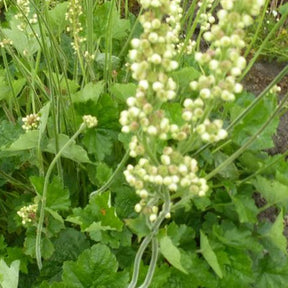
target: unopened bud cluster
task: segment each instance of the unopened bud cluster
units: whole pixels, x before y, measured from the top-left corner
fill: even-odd
[[[38,128],[40,122],[40,118],[38,114],[31,114],[24,117],[22,119],[23,123],[22,127],[25,131],[34,130]]]
[[[28,0],[17,0],[17,6],[19,10],[19,11],[15,16],[16,19],[19,20],[20,24],[17,25],[17,27],[20,31],[24,31],[27,26],[27,18],[30,24],[34,24],[38,22],[37,14],[32,14],[33,12],[31,13],[30,5],[30,1]]]
[[[0,47],[3,48],[6,46],[12,45],[13,44],[12,40],[4,38],[4,40],[3,38],[1,42],[0,40]]]
[[[235,100],[235,95],[242,92],[243,88],[237,80],[246,66],[246,60],[241,54],[241,49],[245,47],[244,37],[245,35],[244,28],[250,25],[254,21],[252,17],[258,14],[263,3],[263,0],[246,0],[242,1],[228,0],[221,0],[222,9],[217,12],[218,22],[216,25],[214,17],[208,14],[200,15],[204,20],[209,22],[209,30],[204,33],[203,37],[210,45],[206,52],[195,52],[195,59],[205,72],[205,74],[200,76],[198,80],[190,83],[191,90],[197,92],[200,97],[194,102],[188,98],[184,103],[184,109],[182,118],[189,123],[194,122],[195,131],[198,133],[203,141],[212,143],[223,139],[227,136],[227,132],[223,128],[223,122],[217,119],[212,121],[206,119],[198,125],[198,123],[207,107],[213,101],[228,101],[230,102]]]
[[[98,122],[97,118],[93,116],[89,115],[84,115],[82,118],[84,123],[85,123],[88,128],[92,128],[96,126],[97,126]]]
[[[180,190],[185,196],[196,196],[194,195],[204,196],[208,189],[205,179],[200,178],[197,176],[198,168],[198,164],[196,160],[188,156],[184,156],[180,153],[167,146],[164,148],[163,153],[160,157],[160,163],[157,165],[153,165],[147,158],[141,158],[135,166],[129,164],[124,174],[128,183],[135,188],[136,192],[142,199],[140,203],[144,207],[147,203],[147,199],[149,195],[149,191],[153,191],[153,187],[163,185],[171,192],[177,192]]]
[[[25,206],[20,209],[17,213],[22,219],[22,224],[24,225],[31,222],[35,221],[36,217],[36,214],[38,206],[37,204],[30,204],[32,205]]]
[[[68,10],[65,15],[65,18],[67,22],[68,20],[67,32],[71,32],[73,37],[73,41],[71,44],[75,52],[80,51],[81,45],[81,43],[85,42],[86,38],[82,36],[81,36],[83,29],[82,25],[80,21],[80,17],[83,13],[82,5],[81,0],[71,0],[70,2],[69,0]]]
[[[124,172],[126,180],[135,190],[141,201],[135,205],[135,211],[147,215],[151,223],[156,220],[161,210],[158,205],[163,201],[160,191],[165,190],[172,194],[178,193],[180,197],[191,198],[197,196],[204,196],[209,188],[205,180],[197,176],[198,165],[196,160],[188,156],[184,156],[172,146],[168,146],[156,151],[154,143],[173,139],[177,142],[186,140],[191,135],[192,123],[185,123],[181,125],[172,122],[162,107],[164,103],[173,100],[176,96],[176,84],[169,73],[178,68],[178,63],[174,60],[176,55],[183,47],[179,40],[180,20],[182,13],[180,6],[180,1],[162,0],[142,0],[141,4],[146,11],[140,18],[144,31],[139,39],[133,39],[131,43],[132,47],[129,54],[131,65],[132,77],[139,82],[135,96],[128,97],[127,102],[128,109],[121,112],[120,121],[123,133],[133,133],[129,145],[130,157],[141,157],[134,165],[129,164]],[[191,112],[201,118],[196,110],[190,107],[186,107],[187,112],[191,108]],[[191,42],[190,48],[189,54],[194,48],[195,42]],[[201,107],[202,103],[196,101],[195,105]],[[170,218],[170,213],[166,212],[165,217]]]

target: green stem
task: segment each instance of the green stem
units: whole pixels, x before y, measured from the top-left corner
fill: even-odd
[[[278,21],[272,29],[264,40],[259,48],[252,59],[250,61],[246,68],[241,75],[240,80],[241,81],[246,75],[254,64],[261,53],[262,49],[263,50],[270,39],[279,28],[280,27],[283,25],[287,18],[288,14],[288,9],[285,14],[283,14],[279,21]]]
[[[130,41],[134,34],[135,29],[136,29],[139,22],[139,17],[142,13],[143,12],[143,8],[141,8],[138,15],[137,19],[136,19],[134,24],[128,37],[119,54],[118,55],[119,59],[120,58],[122,57],[125,52],[125,56],[126,54],[127,49],[130,43]]]
[[[271,116],[269,118],[260,128],[246,143],[233,154],[223,162],[216,168],[208,174],[205,178],[207,180],[211,179],[214,176],[220,171],[222,170],[235,160],[238,157],[254,142],[265,129],[270,123],[273,119],[280,111],[288,98],[288,93],[287,93]]]
[[[255,99],[242,113],[240,113],[238,117],[232,121],[232,123],[226,128],[227,130],[228,131],[246,116],[262,99],[270,90],[273,86],[277,84],[288,72],[288,65],[283,68],[283,69],[273,80]]]
[[[252,39],[249,45],[245,51],[244,57],[246,58],[250,52],[254,44],[259,36],[259,33],[262,26],[264,22],[264,18],[266,13],[268,4],[271,1],[267,0],[269,1],[266,1],[265,6],[262,10],[262,14],[257,17],[256,22],[258,19],[258,24],[256,30],[253,34],[254,34]]]
[[[89,197],[92,198],[92,197],[101,193],[107,190],[113,182],[115,178],[122,169],[126,163],[129,158],[129,156],[130,150],[128,149],[125,154],[118,166],[114,172],[105,184],[97,190],[92,192]]]
[[[152,254],[151,261],[149,267],[148,272],[146,276],[145,280],[141,286],[138,288],[148,288],[152,281],[153,276],[155,271],[158,257],[159,251],[158,241],[157,237],[153,237],[151,243],[152,241]]]
[[[288,149],[285,153],[281,154],[282,155],[267,165],[262,167],[255,172],[244,179],[238,182],[237,183],[238,187],[239,186],[244,183],[247,183],[247,181],[253,178],[263,172],[267,169],[273,166],[280,161],[284,159],[288,156]]]
[[[115,0],[112,0],[110,3],[110,9],[107,17],[108,17],[107,25],[106,29],[105,42],[105,61],[104,74],[104,78],[106,85],[106,87],[109,86],[112,74],[112,32],[113,26],[112,28],[113,20],[113,9],[115,4]]]
[[[135,259],[133,273],[132,279],[128,287],[129,288],[135,288],[137,284],[138,280],[139,273],[141,260],[144,252],[149,244],[158,232],[158,230],[163,221],[164,221],[165,217],[170,210],[170,196],[169,191],[165,190],[164,191],[164,202],[163,209],[158,217],[155,222],[150,233],[145,237],[138,250]],[[153,274],[155,269],[154,267],[153,271],[149,269],[148,273],[145,280],[145,282],[147,278],[153,277]],[[157,260],[157,256],[156,259],[154,254],[154,257],[151,259],[150,266],[152,265],[152,267],[156,264]],[[152,261],[153,258],[153,263]]]
[[[82,123],[78,130],[76,132],[63,146],[55,156],[48,168],[44,181],[42,198],[41,199],[41,203],[39,219],[37,227],[36,242],[36,259],[39,270],[42,270],[41,247],[41,236],[43,228],[43,224],[44,220],[46,203],[47,194],[49,181],[51,174],[55,165],[58,161],[63,153],[69,145],[73,143],[73,142],[78,136],[86,127],[86,124]]]

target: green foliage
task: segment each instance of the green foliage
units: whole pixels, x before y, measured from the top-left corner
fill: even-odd
[[[123,288],[127,287],[128,278],[128,274],[125,272],[117,272],[118,268],[118,264],[116,259],[108,247],[102,244],[96,244],[89,249],[84,251],[78,258],[76,262],[69,261],[64,263],[63,270],[63,276],[62,276],[64,284],[68,287],[74,288],[87,287],[112,287],[123,287]]]
[[[7,265],[4,260],[0,259],[0,286],[4,288],[17,288],[18,286],[19,269],[20,261],[16,260],[15,261],[11,263],[10,267],[8,266]]]
[[[138,93],[141,108],[146,104],[131,74],[132,61],[127,61],[130,40],[143,32],[138,16],[126,11],[125,3],[136,5],[136,1],[82,1],[82,11],[75,14],[73,20],[67,19],[66,13],[79,7],[70,7],[71,1],[49,1],[41,4],[30,1],[28,18],[14,17],[19,11],[26,14],[18,2],[5,1],[1,4],[0,41],[0,245],[0,288],[85,288],[126,288],[131,280],[138,248],[146,239],[157,238],[159,253],[155,266],[155,272],[149,287],[154,288],[165,287],[169,288],[286,287],[288,279],[287,240],[283,233],[288,205],[288,169],[285,155],[270,155],[265,151],[273,146],[273,138],[279,123],[279,113],[271,118],[280,103],[270,91],[260,99],[244,91],[237,94],[235,102],[220,103],[220,97],[205,99],[205,110],[200,118],[184,129],[191,130],[188,138],[180,142],[169,131],[167,139],[157,139],[158,135],[146,143],[151,163],[156,166],[162,161],[160,156],[165,146],[171,146],[198,161],[198,175],[207,180],[208,192],[202,197],[191,195],[190,191],[170,193],[171,213],[157,227],[158,214],[155,222],[149,220],[151,206],[157,206],[160,212],[166,204],[162,197],[162,188],[155,192],[155,184],[149,183],[149,194],[159,195],[138,214],[135,205],[145,202],[126,181],[122,172],[128,164],[135,166],[138,158],[127,158],[130,140],[133,135],[141,137],[146,133],[142,128],[127,134],[123,133],[119,120],[122,111],[127,108],[127,99]],[[179,127],[188,122],[183,119],[183,104],[186,99],[197,99],[199,92],[191,90],[190,82],[201,78],[211,82],[210,71],[195,61],[195,54],[204,43],[199,37],[191,55],[176,55],[180,68],[168,74],[176,83],[176,97],[172,100],[156,103],[169,121]],[[264,48],[261,43],[277,23],[270,14],[265,16],[262,30],[248,52],[253,56],[258,45],[262,55],[287,60],[287,27],[283,24]],[[195,131],[197,127],[210,113],[213,118],[223,120],[223,127],[229,127],[227,139],[206,145]],[[140,270],[137,285],[143,282],[151,266],[152,245],[148,244],[139,262]],[[193,23],[196,12],[188,6],[184,16],[185,27],[181,27],[181,34],[189,35],[189,29],[202,23]],[[30,131],[22,130],[23,117],[37,112],[40,118],[38,127]],[[39,205],[37,212],[25,215],[32,221],[22,225],[18,211],[32,204]],[[97,117],[98,123],[95,128],[78,130],[84,114]],[[40,246],[43,268],[38,270],[36,258],[36,235],[41,237]],[[162,76],[161,65],[154,64],[152,76],[158,81]],[[36,229],[43,208],[44,214],[42,233]],[[256,139],[246,150],[236,154],[256,135]],[[287,3],[278,9],[282,16],[287,14]],[[55,156],[69,140],[69,144],[56,161]],[[38,16],[38,21],[27,23],[35,12]],[[240,115],[244,115],[233,127],[228,126]],[[273,210],[273,222],[264,217]],[[45,179],[48,185],[47,195],[43,195]],[[72,21],[75,26],[73,31],[66,26]],[[268,121],[269,125],[260,133],[263,124]],[[17,26],[25,21],[23,32]],[[9,45],[1,42],[6,39],[13,40]],[[151,125],[156,114],[148,117]],[[222,170],[217,170],[223,163],[228,163]],[[101,191],[89,198],[90,192]],[[259,205],[255,192],[261,196]],[[53,170],[48,170],[53,160]],[[229,81],[218,85],[230,85]],[[154,95],[150,86],[148,92]],[[255,18],[256,25],[260,18]]]

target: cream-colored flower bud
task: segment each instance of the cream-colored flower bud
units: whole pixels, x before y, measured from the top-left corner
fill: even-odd
[[[242,92],[243,91],[243,87],[240,83],[236,83],[234,86],[234,92],[237,94]]]
[[[192,81],[192,83],[191,81],[189,85],[191,89],[192,90],[194,91],[198,89],[198,82],[196,81]]]
[[[162,164],[166,165],[170,165],[171,161],[169,156],[167,155],[161,155],[161,158],[160,156]]]
[[[152,222],[152,223],[156,221],[157,217],[157,215],[155,214],[151,214],[149,217],[150,222]]]
[[[134,210],[138,213],[140,213],[142,209],[142,206],[138,203],[137,203],[134,208]]]
[[[153,19],[151,23],[153,29],[159,29],[161,26],[161,21],[158,19]]]
[[[191,121],[193,117],[193,115],[191,111],[184,111],[182,114],[182,119],[188,122],[189,121]]]
[[[143,189],[141,191],[140,189],[139,195],[141,198],[146,199],[148,197],[148,193],[147,190]]]
[[[134,48],[139,48],[141,43],[140,39],[135,38],[131,40],[131,46]]]
[[[153,136],[157,135],[158,131],[158,130],[155,126],[151,125],[147,128],[147,132],[149,135],[153,135]]]
[[[160,64],[162,59],[161,60],[161,56],[159,54],[155,53],[151,56],[150,61],[152,62],[150,63],[156,64]]]
[[[146,80],[142,80],[140,81],[139,82],[139,87],[143,89],[143,90],[147,90],[149,87],[149,82]]]
[[[88,128],[91,128],[97,126],[98,122],[97,118],[93,116],[89,115],[84,115],[82,118],[84,123],[85,123]]]
[[[211,91],[207,88],[203,88],[205,89],[201,89],[200,92],[200,97],[202,97],[204,99],[209,99],[211,96]]]

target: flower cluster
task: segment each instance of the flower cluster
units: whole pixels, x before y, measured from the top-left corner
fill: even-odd
[[[160,109],[155,110],[154,107],[158,107],[163,103],[175,98],[176,94],[176,84],[173,79],[169,77],[168,73],[178,68],[178,63],[174,59],[176,53],[175,46],[179,41],[178,35],[180,28],[179,20],[182,14],[182,10],[179,6],[179,1],[161,0],[143,0],[141,3],[144,9],[151,8],[140,16],[140,23],[142,24],[144,31],[140,39],[134,39],[131,41],[132,49],[129,54],[131,62],[132,77],[138,81],[138,85],[135,97],[129,97],[127,100],[128,110],[122,112],[120,118],[123,133],[136,132],[140,127],[144,132],[152,136],[160,135],[159,137],[164,140],[168,138],[168,135],[171,131],[170,123],[164,112]],[[161,19],[166,16],[165,21]]]
[[[144,200],[148,197],[150,191],[156,185],[165,185],[170,192],[176,192],[180,189],[183,194],[191,193],[191,196],[197,195],[204,196],[208,189],[205,179],[199,178],[197,177],[198,165],[196,160],[188,156],[183,156],[181,153],[168,146],[164,148],[163,153],[160,157],[161,164],[153,165],[147,158],[141,158],[136,166],[128,165],[124,173],[125,176],[128,183],[136,189],[136,193]]]
[[[15,15],[15,18],[20,21],[20,24],[17,25],[17,27],[20,31],[24,31],[27,25],[27,20],[25,19],[29,19],[29,23],[32,24],[34,24],[38,22],[37,14],[33,14],[31,17],[30,1],[26,0],[17,0],[17,7],[18,7],[20,11]]]
[[[25,131],[34,130],[38,128],[40,122],[40,118],[38,114],[31,114],[24,117],[22,119],[23,123],[22,127]]]
[[[3,38],[1,42],[0,40],[0,47],[3,48],[8,45],[13,45],[13,44],[12,40],[4,38],[4,40]]]
[[[141,4],[147,11],[139,18],[144,31],[139,39],[132,39],[131,44],[132,48],[129,54],[131,62],[130,68],[132,72],[132,76],[138,83],[135,96],[128,97],[127,102],[128,109],[121,112],[120,119],[123,133],[131,133],[132,137],[129,146],[131,157],[140,157],[135,165],[128,165],[124,173],[126,180],[136,191],[141,200],[135,207],[135,212],[141,212],[148,216],[150,222],[154,222],[160,213],[158,205],[163,201],[162,189],[172,194],[176,193],[181,197],[191,198],[195,196],[204,196],[209,189],[205,179],[197,177],[198,167],[197,161],[191,157],[182,155],[177,149],[169,145],[157,150],[151,148],[155,142],[172,139],[177,142],[186,140],[190,135],[193,123],[175,124],[162,107],[164,103],[176,99],[176,84],[169,73],[178,68],[178,62],[174,60],[177,53],[184,46],[180,44],[179,36],[182,11],[179,0],[142,0]],[[200,118],[203,113],[201,108],[204,104],[200,100],[191,100],[193,105],[189,104],[187,99],[185,108],[187,113],[193,114],[190,120],[194,117]],[[196,42],[190,42],[190,53],[194,48]],[[171,216],[168,212],[166,217]]]
[[[80,51],[81,42],[82,43],[86,41],[86,38],[80,35],[83,30],[83,28],[79,18],[83,13],[82,5],[81,0],[72,0],[70,1],[69,2],[68,11],[67,11],[65,16],[66,22],[67,20],[69,24],[67,28],[67,32],[71,32],[73,37],[74,42],[72,43],[71,44],[75,52],[75,53]]]
[[[17,213],[22,219],[22,224],[24,225],[31,222],[35,221],[36,215],[37,210],[38,206],[37,204],[30,204],[32,205],[25,206],[20,209]]]
[[[201,15],[204,20],[209,22],[209,30],[204,33],[203,37],[210,45],[206,52],[195,52],[195,59],[201,67],[205,74],[200,76],[198,80],[190,83],[191,90],[196,92],[200,96],[195,100],[185,99],[182,118],[189,124],[193,123],[195,130],[200,136],[203,141],[212,143],[223,139],[227,136],[227,132],[223,128],[223,121],[215,119],[211,121],[208,119],[202,119],[206,110],[209,110],[209,105],[222,101],[235,101],[235,95],[242,92],[243,88],[241,84],[237,82],[237,78],[241,75],[243,70],[246,66],[246,60],[241,54],[241,49],[245,47],[244,36],[244,28],[250,25],[254,19],[251,17],[257,15],[263,2],[262,0],[248,1],[241,1],[241,6],[239,1],[227,0],[220,0],[223,9],[217,11],[218,23],[213,24],[215,20],[213,16],[206,14]]]
[[[97,126],[98,122],[97,118],[93,116],[89,115],[84,115],[82,118],[84,123],[85,123],[88,128],[92,128],[96,126]]]

